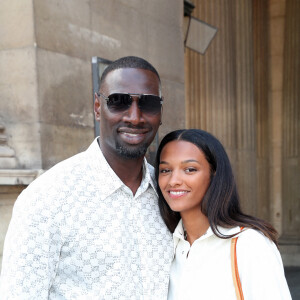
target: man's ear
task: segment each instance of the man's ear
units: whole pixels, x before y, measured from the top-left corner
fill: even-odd
[[[97,93],[95,93],[95,97],[94,108],[95,119],[98,121],[100,121],[100,109],[101,103]]]
[[[162,121],[163,111],[163,104],[161,107],[161,114],[160,125],[162,125]]]

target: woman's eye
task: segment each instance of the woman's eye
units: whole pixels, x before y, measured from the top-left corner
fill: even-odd
[[[164,174],[170,172],[170,170],[168,169],[160,169],[159,173]]]
[[[190,168],[186,168],[185,171],[186,173],[190,173],[198,171],[197,170],[197,169],[193,167],[188,167]]]

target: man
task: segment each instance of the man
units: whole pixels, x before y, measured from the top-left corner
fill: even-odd
[[[95,140],[87,150],[58,164],[34,181],[17,199],[5,243],[0,288],[1,299],[153,299],[167,299],[169,269],[173,253],[172,239],[161,218],[157,204],[157,197],[152,175],[153,171],[144,158],[145,152],[152,141],[161,123],[162,100],[159,75],[152,65],[138,57],[124,57],[111,64],[104,72],[101,80],[99,93],[95,95],[95,117],[100,123],[100,137]]]

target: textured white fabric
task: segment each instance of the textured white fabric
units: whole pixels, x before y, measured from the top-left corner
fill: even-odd
[[[119,299],[166,299],[169,279],[169,272],[173,254],[172,237],[161,219],[157,203],[157,196],[150,174],[154,170],[145,160],[142,183],[134,196],[129,188],[120,180],[109,166],[102,154],[96,139],[87,150],[58,164],[38,178],[20,195],[15,204],[12,218],[5,241],[2,271],[0,285],[0,299],[7,299]]]
[[[198,299],[213,300],[236,300],[236,296],[232,277],[230,251],[231,239],[222,239],[215,236],[209,227],[207,233],[194,242],[191,247],[189,243],[183,239],[183,232],[182,221],[180,221],[173,235],[176,254],[171,267],[170,282],[168,300],[194,300]],[[291,297],[284,274],[284,271],[280,254],[274,243],[257,231],[250,229],[246,229],[239,236],[237,243],[237,254],[238,268],[245,300],[289,300]],[[228,235],[238,232],[241,230],[237,227],[231,229],[219,228],[222,233]]]

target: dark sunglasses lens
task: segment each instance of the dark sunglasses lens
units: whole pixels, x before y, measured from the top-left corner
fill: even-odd
[[[116,93],[108,96],[108,98],[107,105],[110,111],[115,112],[120,112],[125,110],[129,108],[132,102],[130,95],[126,94],[122,94]]]
[[[157,114],[161,112],[161,99],[159,96],[151,95],[141,95],[139,101],[139,108],[145,113],[153,114]]]

